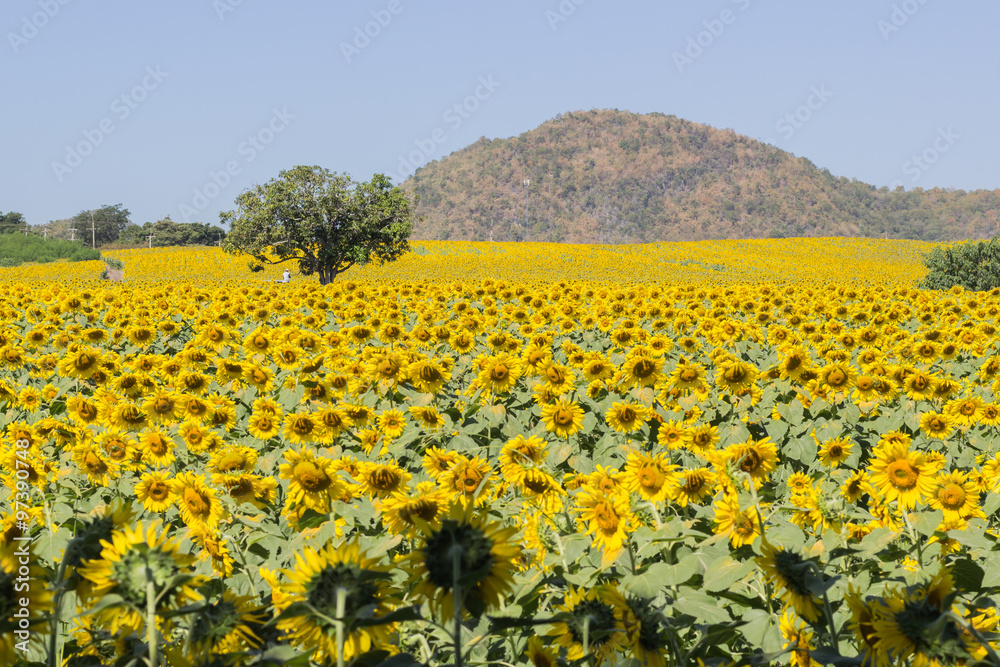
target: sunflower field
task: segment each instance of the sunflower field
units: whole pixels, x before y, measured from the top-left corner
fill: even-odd
[[[917,291],[926,243],[842,239],[798,239],[613,246],[420,242],[398,263],[353,270],[327,287],[301,277],[274,285],[281,267],[256,273],[214,248],[115,251],[125,265],[125,283],[97,281],[102,262],[56,263],[0,270],[0,476],[0,663],[50,666],[429,665],[670,665],[999,666],[1000,522],[1000,350],[997,345],[1000,292]]]

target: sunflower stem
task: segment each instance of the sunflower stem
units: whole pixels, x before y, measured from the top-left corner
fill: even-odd
[[[628,552],[630,560],[630,567],[631,573],[634,577],[637,574],[636,569],[635,555],[634,550],[634,546],[630,534],[627,539]]]
[[[344,644],[345,638],[343,617],[345,612],[346,600],[346,590],[342,587],[338,587],[335,592],[336,620],[337,667],[344,667],[345,663],[344,648]]]
[[[461,647],[461,615],[464,603],[460,582],[462,547],[457,544],[452,547],[453,573],[453,589],[452,593],[453,611],[453,641],[455,654],[454,661],[455,667],[463,667],[463,657]]]
[[[146,587],[147,607],[146,611],[147,641],[150,667],[157,667],[158,663],[157,646],[157,631],[155,623],[156,607],[155,578],[151,570],[147,565],[146,570]]]
[[[65,579],[64,581],[67,558],[63,558],[58,570],[55,583],[57,592],[55,596],[50,626],[49,650],[46,662],[47,667],[57,667],[62,664],[61,657],[61,646],[58,646],[58,640],[61,606],[62,600],[65,593]]]

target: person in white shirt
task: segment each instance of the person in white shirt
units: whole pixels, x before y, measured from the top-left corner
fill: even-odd
[[[283,274],[283,278],[281,282],[286,283],[290,282],[290,272],[286,267]]]

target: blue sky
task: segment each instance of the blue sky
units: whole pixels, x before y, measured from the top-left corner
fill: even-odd
[[[54,0],[4,0],[0,14],[0,76],[4,125],[0,138],[0,211],[19,210],[35,225],[106,204],[124,203],[136,224],[163,218],[214,223],[242,191],[297,164],[315,164],[365,180],[378,171],[394,177],[485,137],[514,137],[566,111],[599,108],[666,113],[766,140],[836,174],[882,186],[1000,188],[997,73],[1000,68],[1000,3],[984,0],[844,0],[839,2],[534,0],[495,2],[389,0],[325,2],[317,0],[180,0],[169,2]]]

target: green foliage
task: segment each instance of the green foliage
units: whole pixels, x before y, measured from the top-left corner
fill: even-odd
[[[958,285],[970,291],[989,291],[1000,287],[1000,241],[995,237],[989,241],[971,241],[945,248],[941,247],[935,248],[926,256],[924,262],[929,271],[927,275],[920,285],[923,289],[946,290]]]
[[[938,241],[990,237],[1000,226],[1000,191],[880,188],[853,179],[835,176],[808,161],[748,137],[666,115],[598,110],[565,114],[517,137],[481,141],[421,168],[400,187],[420,197],[414,212],[426,222],[415,224],[415,240],[534,241],[608,244],[725,239],[840,236]]]
[[[76,239],[88,243],[100,245],[116,241],[130,223],[130,213],[121,203],[114,205],[105,205],[98,209],[81,211],[71,220],[76,229]]]
[[[152,234],[151,247],[217,245],[226,234],[220,227],[204,223],[177,223],[167,216],[155,223],[147,222],[142,225],[129,224],[123,231],[118,240],[120,244],[143,245],[150,245],[149,235]]]
[[[226,253],[250,255],[259,264],[278,264],[288,261],[297,261],[300,272],[306,276],[317,274],[321,284],[327,284],[352,266],[394,261],[410,249],[408,239],[412,231],[410,197],[383,175],[376,173],[368,183],[356,183],[347,174],[336,174],[320,167],[298,166],[279,174],[278,178],[240,194],[236,200],[237,210],[220,213],[220,221],[232,229],[221,246]]]
[[[25,262],[47,263],[60,259],[66,259],[70,261],[86,261],[97,260],[101,258],[99,251],[83,246],[78,242],[42,238],[38,236],[19,234],[0,234],[0,266],[18,266]]]
[[[117,258],[113,257],[104,257],[104,261],[108,268],[114,270],[123,270],[125,265],[123,261]]]
[[[0,212],[0,234],[13,233],[23,231],[26,227],[26,221],[21,213],[12,211],[7,213]]]

